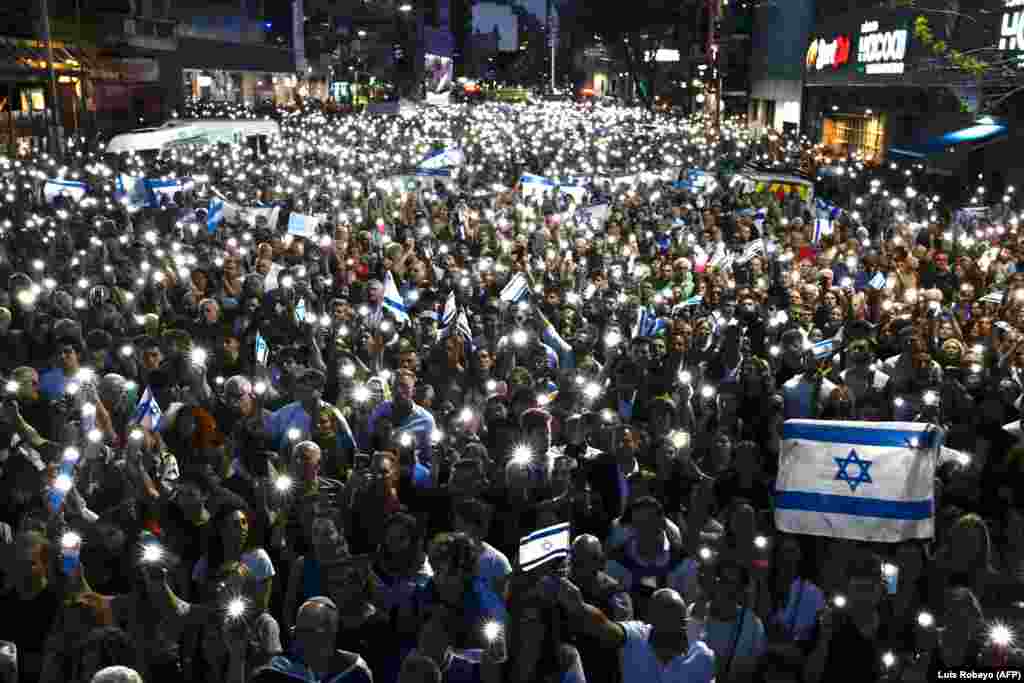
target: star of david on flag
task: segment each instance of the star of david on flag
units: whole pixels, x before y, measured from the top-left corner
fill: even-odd
[[[567,557],[570,546],[570,532],[569,523],[561,523],[535,531],[520,539],[519,552],[519,570],[524,572],[529,571],[553,560]]]
[[[836,476],[836,480],[846,481],[849,484],[851,491],[856,492],[858,486],[863,483],[870,484],[872,481],[869,470],[873,462],[869,461],[861,460],[857,454],[856,450],[850,450],[849,455],[845,458],[834,458],[838,468]],[[859,468],[859,472],[856,477],[851,478],[848,468],[855,465]]]
[[[783,437],[775,499],[775,522],[779,531],[871,542],[901,542],[906,540],[931,538],[934,534],[934,474],[944,435],[941,429],[925,423],[789,420],[783,424]]]

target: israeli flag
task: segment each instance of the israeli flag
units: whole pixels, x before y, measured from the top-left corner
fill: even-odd
[[[831,357],[834,354],[836,341],[834,338],[829,338],[815,343],[812,345],[811,350],[816,360],[820,360]]]
[[[886,276],[882,273],[878,271],[871,279],[868,283],[868,286],[879,291],[885,287],[887,280]]]
[[[760,256],[764,254],[764,247],[762,239],[757,239],[747,244],[742,255],[735,259],[735,264],[740,265],[745,264],[750,261],[756,256]]]
[[[666,325],[664,321],[658,317],[653,311],[645,307],[638,311],[636,321],[633,330],[633,338],[640,337],[651,337],[655,336],[666,329]]]
[[[131,424],[138,424],[148,430],[152,431],[156,431],[159,427],[162,416],[162,412],[159,405],[153,395],[149,386],[147,386],[135,409],[130,421]]]
[[[1005,291],[997,290],[987,294],[979,299],[979,302],[992,303],[999,305],[1003,303],[1005,296]]]
[[[289,216],[287,232],[292,235],[302,237],[311,238],[316,235],[316,231],[320,221],[318,217],[301,214],[293,212]]]
[[[609,204],[598,204],[580,208],[574,213],[574,218],[577,228],[583,228],[598,231],[603,230],[609,216],[611,208]]]
[[[254,347],[255,358],[257,363],[266,366],[269,354],[269,346],[265,339],[260,332],[257,332]]]
[[[125,174],[119,174],[116,183],[116,192],[115,196],[131,208],[141,208],[147,204],[147,192],[144,177],[132,176]]]
[[[900,542],[913,539],[928,539],[934,536],[934,473],[944,434],[933,425],[907,422],[880,422],[789,420],[784,423],[780,463],[775,496],[775,521],[779,531],[869,542]]]
[[[822,237],[833,234],[833,226],[832,221],[820,218],[816,218],[813,239],[813,244],[819,244]]]
[[[464,308],[458,314],[456,324],[456,330],[457,334],[467,341],[472,341],[472,329],[470,325],[468,316]]]
[[[444,178],[451,178],[452,174],[452,170],[449,168],[418,168],[414,171],[413,175],[417,177]]]
[[[77,203],[83,198],[88,190],[88,185],[84,182],[59,179],[48,179],[44,185],[43,190],[44,199],[46,203],[51,204],[60,196],[67,196]]]
[[[703,303],[703,295],[694,295],[682,302],[678,307],[687,307],[698,306]]]
[[[509,303],[517,303],[526,297],[529,291],[529,284],[524,274],[520,272],[515,274],[509,281],[502,290],[500,294],[500,300]]]
[[[448,296],[445,305],[441,320],[442,326],[447,327],[455,320],[457,313],[457,304],[455,292],[451,291]]]
[[[209,234],[215,234],[218,226],[224,221],[225,215],[225,201],[218,197],[212,197],[209,203],[207,217],[207,229]]]
[[[560,193],[567,195],[578,205],[582,204],[586,196],[586,188],[569,182],[562,184],[553,179],[533,174],[523,174],[520,179],[520,188],[524,198],[533,196],[539,199],[543,199],[546,193],[557,188]]]
[[[462,151],[456,148],[447,148],[427,156],[419,165],[419,169],[444,169],[464,165],[466,160],[465,155]]]
[[[408,311],[403,298],[399,292],[392,273],[388,271],[385,278],[383,306],[394,314],[397,320],[401,323],[409,323],[409,318]]]
[[[762,230],[767,217],[767,210],[763,208],[756,210],[753,221],[757,229],[760,231]]]
[[[521,538],[519,546],[519,571],[527,572],[554,560],[568,557],[570,545],[570,523],[561,523],[541,529]]]
[[[178,192],[186,189],[186,179],[168,179],[164,180],[156,179],[145,179],[144,182],[147,198],[147,203],[152,207],[159,207],[163,198],[173,199],[173,195]]]

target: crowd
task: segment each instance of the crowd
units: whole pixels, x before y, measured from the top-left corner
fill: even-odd
[[[966,213],[929,191],[922,167],[879,168],[851,159],[816,167],[812,179],[831,203],[816,201],[797,186],[754,186],[741,180],[750,163],[770,172],[811,158],[807,141],[759,133],[729,121],[714,135],[702,122],[624,109],[548,103],[541,106],[478,105],[377,117],[291,112],[270,145],[181,146],[159,155],[114,155],[80,145],[64,156],[0,159],[0,374],[0,554],[0,664],[4,683],[193,682],[560,683],[930,681],[944,671],[1021,669],[1013,635],[1024,618],[1024,375],[1024,245],[1012,187],[991,198],[983,185]],[[777,531],[774,503],[784,420],[920,421],[942,429],[930,537],[887,543]]]

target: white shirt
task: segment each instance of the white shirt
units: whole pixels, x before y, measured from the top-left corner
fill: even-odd
[[[811,403],[814,383],[812,378],[807,378],[805,374],[798,374],[783,384],[782,391],[784,402],[784,414],[786,419],[807,418],[812,416]],[[822,378],[820,390],[817,398],[819,416],[831,401],[831,394],[837,386],[826,378]]]
[[[703,641],[691,641],[687,653],[676,657],[664,665],[658,659],[648,640],[653,627],[641,622],[632,621],[620,623],[625,633],[626,641],[621,652],[623,683],[711,683],[715,676],[715,654]]]

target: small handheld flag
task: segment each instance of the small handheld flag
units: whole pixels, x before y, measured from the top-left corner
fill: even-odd
[[[519,546],[519,569],[525,573],[554,560],[568,557],[570,545],[570,530],[569,523],[561,523],[541,529],[521,538]]]
[[[207,229],[209,234],[214,234],[218,227],[225,217],[224,213],[225,205],[224,200],[218,197],[212,197],[209,203],[207,217]]]
[[[393,313],[400,323],[409,323],[409,318],[408,311],[404,300],[399,291],[392,274],[388,271],[385,278],[383,306]]]
[[[255,343],[255,358],[257,363],[266,366],[269,354],[269,346],[265,339],[260,332],[257,332]]]
[[[150,431],[158,430],[160,421],[162,417],[162,412],[159,405],[155,399],[149,386],[147,386],[135,409],[130,421],[131,424],[138,424]]]
[[[441,320],[442,327],[447,327],[455,320],[457,313],[457,304],[455,292],[451,291],[447,298]]]
[[[512,303],[517,303],[526,297],[529,291],[529,287],[528,282],[524,274],[520,272],[515,274],[509,281],[502,290],[500,294],[501,301]]]

